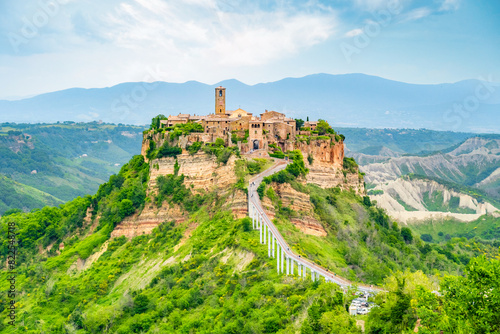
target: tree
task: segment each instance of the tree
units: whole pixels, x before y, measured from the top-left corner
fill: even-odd
[[[299,119],[295,119],[296,123],[296,129],[297,131],[301,129],[299,128],[302,128],[305,122],[303,121],[305,120]]]
[[[431,235],[429,234],[422,234],[420,238],[424,241],[428,242],[432,242],[433,239]]]
[[[441,285],[442,292],[444,296],[444,304],[447,315],[453,319],[453,325],[459,327],[466,325],[465,328],[472,328],[471,332],[482,334],[500,332],[500,261],[496,259],[487,259],[484,255],[471,260],[465,271],[467,277],[457,276],[449,276],[445,277]]]
[[[428,333],[438,333],[442,330],[446,333],[470,333],[487,334],[500,332],[500,297],[500,261],[496,259],[491,259],[481,256],[470,261],[465,270],[465,276],[445,276],[441,282],[440,294],[433,293],[427,287],[419,287],[413,304],[421,321],[419,332]]]
[[[218,146],[224,146],[225,143],[223,139],[221,138],[217,138],[215,142],[215,145]]]
[[[135,210],[134,205],[132,201],[128,199],[123,199],[120,203],[119,211],[120,217],[124,218],[132,214]]]
[[[165,115],[161,114],[160,114],[153,118],[151,123],[150,128],[151,129],[155,130],[160,128],[161,126],[161,120],[166,120],[167,118]]]
[[[413,237],[412,233],[410,229],[406,227],[403,227],[401,230],[401,234],[403,238],[407,244],[411,243],[413,241]]]
[[[146,312],[148,308],[149,300],[147,296],[142,294],[138,294],[134,299],[134,303],[133,312],[135,314],[140,314]]]
[[[316,129],[317,130],[319,135],[324,135],[328,133],[330,134],[334,134],[334,132],[333,130],[328,123],[324,120],[319,119],[317,124]]]

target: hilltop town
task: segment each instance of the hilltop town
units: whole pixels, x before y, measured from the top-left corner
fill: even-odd
[[[152,132],[147,132],[145,139],[153,139],[152,135],[158,132],[169,133],[171,138],[186,136],[176,144],[184,150],[196,143],[214,143],[218,140],[223,140],[225,146],[237,145],[239,151],[243,154],[250,154],[256,152],[261,156],[283,157],[283,152],[299,149],[307,156],[311,156],[309,160],[315,160],[319,163],[333,164],[337,167],[342,167],[344,159],[344,153],[343,136],[335,133],[326,121],[306,121],[293,119],[280,112],[266,110],[259,117],[240,108],[231,111],[226,109],[226,88],[218,86],[215,90],[215,106],[214,113],[204,116],[185,114],[172,115],[164,119],[160,119],[158,129]],[[317,145],[311,146],[311,141],[315,141]]]

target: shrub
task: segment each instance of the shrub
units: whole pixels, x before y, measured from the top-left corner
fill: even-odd
[[[176,147],[170,146],[168,142],[165,142],[159,149],[157,154],[156,156],[157,158],[170,157],[175,157],[180,154],[182,153],[182,149],[180,147]]]
[[[128,199],[124,199],[120,202],[119,213],[120,217],[123,218],[124,218],[132,214],[135,210],[134,205],[132,201]]]
[[[429,234],[422,234],[420,238],[424,241],[427,242],[432,242],[433,239],[431,235]]]
[[[196,142],[191,145],[187,147],[187,149],[190,155],[193,155],[197,153],[201,148],[203,144],[203,142]]]
[[[221,138],[217,138],[215,142],[215,145],[218,146],[225,146],[225,143],[223,139]]]
[[[348,157],[344,157],[343,164],[343,168],[350,173],[356,173],[357,171],[358,166],[354,159],[355,158]]]

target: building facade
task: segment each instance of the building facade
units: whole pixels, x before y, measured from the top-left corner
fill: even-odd
[[[267,110],[258,117],[240,108],[232,111],[226,110],[226,88],[218,86],[215,90],[215,109],[213,114],[202,116],[194,116],[187,114],[180,114],[176,116],[169,116],[167,120],[161,121],[163,127],[173,127],[177,124],[185,124],[189,122],[199,123],[203,126],[204,133],[209,134],[213,142],[218,138],[224,139],[227,144],[237,144],[244,153],[251,151],[267,149],[271,143],[284,149],[287,147],[286,142],[295,140],[296,134],[296,121],[282,113]],[[235,137],[240,139],[244,139],[234,143],[230,140]]]

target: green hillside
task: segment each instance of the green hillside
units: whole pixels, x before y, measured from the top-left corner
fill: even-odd
[[[0,212],[4,213],[14,209],[27,210],[38,207],[42,207],[46,205],[53,206],[63,203],[63,201],[39,190],[29,186],[18,183],[0,174]]]
[[[79,196],[95,193],[101,183],[105,182],[111,174],[119,172],[120,166],[129,160],[140,148],[143,127],[115,125],[111,124],[65,122],[54,124],[22,124],[6,123],[0,124],[0,175],[7,176],[18,183],[34,188],[51,195],[62,201],[67,201]],[[0,208],[0,215],[8,208],[15,207],[27,211],[47,205],[55,205],[50,201],[39,197],[38,202],[32,200],[22,192],[18,192],[16,196],[20,199],[14,204]],[[0,193],[0,202],[6,203],[10,200]]]
[[[275,261],[267,258],[267,246],[258,244],[258,231],[252,229],[250,219],[234,219],[224,197],[207,194],[201,207],[194,204],[192,192],[180,183],[171,184],[183,192],[184,197],[176,200],[175,193],[164,192],[164,200],[189,206],[190,219],[180,224],[165,221],[149,235],[139,236],[129,240],[123,237],[109,240],[110,233],[119,221],[141,208],[149,200],[146,194],[149,167],[140,156],[136,156],[92,196],[76,199],[56,208],[49,207],[27,214],[19,213],[1,219],[2,228],[5,233],[9,222],[19,227],[19,251],[16,288],[21,292],[17,300],[17,328],[10,327],[6,317],[8,310],[2,303],[2,332],[55,333],[359,333],[354,318],[345,311],[353,294],[343,294],[335,285],[276,275]],[[347,265],[349,278],[362,282],[381,283],[385,276],[390,288],[391,273],[404,268],[419,269],[432,274],[462,272],[471,257],[484,253],[498,256],[498,250],[487,244],[481,245],[480,250],[468,249],[472,242],[461,241],[450,248],[426,243],[413,236],[411,232],[392,223],[382,211],[374,208],[368,199],[334,189],[326,190],[310,186],[301,189],[310,194],[316,213],[328,231],[326,239],[301,234],[287,223],[287,217],[292,211],[277,207],[283,214],[278,219],[280,229],[296,250],[305,256],[342,274]],[[415,324],[416,318],[409,304],[403,310],[408,328]],[[6,272],[2,271],[0,300],[7,300]],[[88,207],[99,223],[91,234],[91,223],[85,218]],[[387,312],[387,306],[397,302],[390,293],[376,297],[391,299],[379,312]],[[8,243],[4,238],[0,253],[4,264],[8,249]],[[62,242],[65,246],[61,253],[53,246]],[[381,326],[374,320],[366,324],[376,328]],[[250,170],[245,167],[239,174],[243,178]],[[285,179],[296,185],[296,179],[289,175]],[[396,316],[394,322],[396,327],[402,324]],[[233,191],[241,191],[235,184]]]

